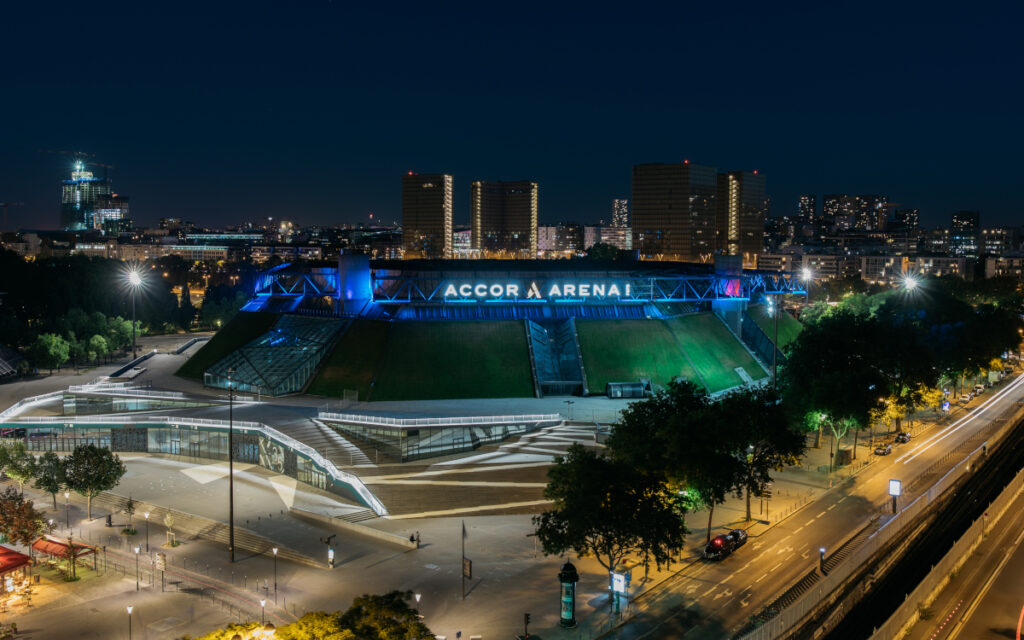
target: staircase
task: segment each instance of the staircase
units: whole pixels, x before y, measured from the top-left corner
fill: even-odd
[[[525,320],[535,381],[541,397],[552,395],[582,395],[584,391],[584,378],[574,323],[569,319],[540,322],[529,320]]]

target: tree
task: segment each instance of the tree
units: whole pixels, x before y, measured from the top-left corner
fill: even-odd
[[[91,354],[94,354],[96,359],[103,358],[108,354],[109,350],[106,338],[98,334],[94,334],[89,340],[88,349]]]
[[[28,450],[24,442],[19,441],[4,446],[5,452],[3,460],[4,464],[3,471],[18,483],[21,494],[23,495],[24,485],[35,477],[36,471],[36,459]]]
[[[61,366],[69,359],[70,351],[70,344],[61,336],[50,333],[39,334],[29,350],[30,357],[40,368],[49,368],[52,375],[53,369]]]
[[[603,456],[574,443],[565,456],[556,457],[556,464],[548,470],[549,483],[543,495],[554,502],[552,509],[533,518],[537,536],[546,555],[560,555],[572,549],[580,556],[592,556],[611,573],[625,557],[634,552],[653,557],[658,563],[669,562],[673,553],[683,546],[686,531],[683,519],[674,502],[674,495],[661,475],[646,474],[626,462]]]
[[[356,638],[371,638],[383,640],[433,640],[435,636],[419,619],[417,610],[407,603],[412,597],[412,591],[392,591],[383,595],[365,595],[355,598],[350,608],[339,618],[340,626],[351,631]]]
[[[45,530],[44,513],[34,508],[32,501],[28,500],[12,487],[8,487],[0,496],[0,534],[13,543],[28,546]]]
[[[37,462],[34,487],[52,494],[54,510],[57,508],[56,495],[66,484],[64,461],[55,453],[51,451],[43,454]]]
[[[731,442],[735,454],[742,464],[742,471],[738,479],[738,488],[746,492],[746,519],[751,521],[751,495],[760,497],[771,480],[771,471],[780,471],[786,467],[797,464],[806,447],[804,434],[791,427],[791,422],[776,391],[768,387],[756,388],[747,388],[729,393],[711,407],[716,417],[713,424],[718,425],[720,435]]]
[[[182,286],[182,291],[178,315],[178,323],[183,330],[189,331],[193,323],[196,316],[196,310],[191,300],[189,287],[186,281]]]
[[[305,613],[299,620],[278,629],[274,637],[277,640],[357,640],[355,634],[349,629],[343,626],[337,615],[318,611]],[[403,639],[407,636],[399,636]]]
[[[607,243],[599,242],[591,246],[586,253],[586,258],[590,260],[614,260],[619,258],[620,254],[619,249]]]
[[[128,517],[128,526],[125,530],[126,535],[134,535],[136,531],[133,525],[133,520],[136,510],[135,502],[130,496],[123,509],[124,514]]]
[[[87,498],[88,517],[91,521],[91,500],[101,493],[117,486],[126,471],[126,467],[117,455],[104,448],[91,444],[77,446],[71,455],[66,458],[66,481],[68,488]]]

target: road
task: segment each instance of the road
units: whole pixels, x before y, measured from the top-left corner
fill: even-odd
[[[881,523],[886,518],[888,482],[890,478],[899,479],[919,493],[930,485],[930,481],[912,485],[913,479],[923,474],[937,478],[939,470],[932,467],[952,451],[963,448],[963,453],[980,445],[986,432],[1003,413],[1015,408],[1024,397],[1024,376],[1019,376],[974,401],[965,415],[950,424],[931,428],[909,443],[897,446],[889,460],[868,467],[851,481],[828,492],[796,514],[750,542],[735,554],[720,562],[696,562],[675,577],[654,605],[617,630],[611,637],[626,639],[652,638],[721,638],[737,632],[756,612],[817,566],[820,547],[828,553],[878,515]],[[913,493],[900,498],[905,504],[916,497]],[[946,462],[951,467],[960,456],[951,456]]]

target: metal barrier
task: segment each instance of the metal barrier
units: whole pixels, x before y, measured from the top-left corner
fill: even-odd
[[[321,420],[380,426],[411,427],[434,427],[488,425],[529,422],[562,422],[561,414],[541,414],[457,417],[399,418],[362,414],[343,414],[320,411],[318,416]]]

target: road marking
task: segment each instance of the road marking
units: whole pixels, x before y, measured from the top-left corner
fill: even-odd
[[[782,566],[782,564],[784,563],[780,562],[777,564],[769,570],[769,573],[772,573],[777,569]]]
[[[838,500],[836,504],[840,503],[847,499],[850,496],[844,496]]]
[[[806,522],[804,526],[808,526],[814,522],[815,518],[811,518],[810,520]]]
[[[794,534],[797,533],[803,529],[805,525],[800,527],[794,531]]]
[[[826,513],[826,511],[821,511],[816,517],[815,515],[815,519],[819,518],[825,515]],[[813,520],[812,521],[813,523]]]
[[[701,597],[706,597],[712,593],[717,589],[717,585],[711,587],[708,591],[704,593]]]
[[[828,511],[830,511],[836,508],[837,504],[832,504],[834,505],[829,506],[827,510]]]
[[[754,584],[756,584],[758,583],[768,576],[768,573],[766,573],[761,576],[761,577],[756,580],[755,580]]]
[[[791,535],[788,535],[778,541],[777,544],[780,544],[789,538],[793,534],[789,534]]]
[[[787,560],[790,558],[791,558],[796,555],[795,552],[793,552],[786,556],[785,560]]]

